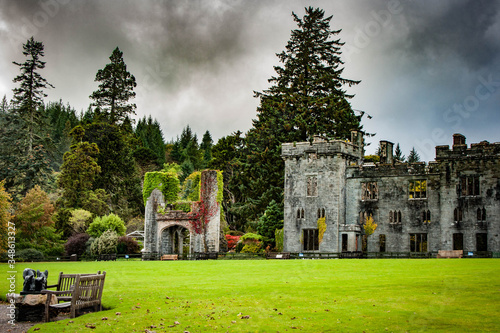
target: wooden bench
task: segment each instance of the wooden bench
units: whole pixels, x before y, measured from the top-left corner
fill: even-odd
[[[178,255],[176,254],[164,254],[166,255],[162,255],[161,258],[162,262],[164,260],[178,260]]]
[[[463,250],[439,250],[437,256],[437,258],[463,258]]]
[[[57,311],[66,309],[70,309],[70,318],[75,318],[81,309],[91,308],[95,311],[102,311],[102,306],[101,301],[106,271],[102,274],[90,275],[76,275],[73,288],[69,290],[57,291],[43,290],[42,292],[47,293],[47,300],[45,306],[45,314],[46,322],[50,322],[51,309]],[[61,295],[68,295],[72,295],[69,301],[63,303],[49,304],[53,294],[57,296]]]
[[[76,277],[77,275],[84,276],[91,275],[95,275],[95,273],[75,274],[63,274],[63,272],[60,272],[57,284],[49,285],[46,286],[46,289],[52,288],[56,288],[55,291],[71,291],[75,283]],[[70,292],[66,294],[61,294],[57,296],[57,301],[67,301],[71,300],[71,294]],[[102,273],[99,270],[97,273],[98,274]]]
[[[290,259],[290,253],[288,252],[270,252],[266,253],[266,259]]]

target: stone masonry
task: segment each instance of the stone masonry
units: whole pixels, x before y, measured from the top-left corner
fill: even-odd
[[[282,156],[285,161],[284,250],[290,252],[334,252],[351,251],[388,252],[429,252],[441,250],[486,251],[500,252],[500,246],[500,213],[500,143],[481,142],[468,147],[464,135],[458,134],[453,135],[453,146],[437,146],[435,162],[409,164],[396,161],[393,156],[393,143],[381,140],[381,163],[361,163],[364,154],[362,132],[353,132],[350,142],[337,140],[329,141],[317,138],[312,143],[304,142],[282,144]],[[368,237],[364,235],[363,225],[370,216],[378,226],[374,234]],[[326,228],[321,243],[318,234],[318,220],[325,216]]]

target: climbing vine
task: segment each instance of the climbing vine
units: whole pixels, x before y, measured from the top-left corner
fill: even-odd
[[[327,227],[326,225],[326,221],[325,217],[322,217],[317,220],[318,232],[318,241],[320,245],[323,239],[323,236],[325,232]]]
[[[177,201],[180,188],[179,184],[179,180],[176,174],[172,172],[149,172],[145,174],[143,190],[143,194],[144,204],[146,205],[147,200],[155,188],[159,188],[164,195],[164,199],[168,202],[173,202]]]

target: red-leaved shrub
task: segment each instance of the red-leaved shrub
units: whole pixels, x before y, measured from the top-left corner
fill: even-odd
[[[233,250],[235,249],[238,242],[241,236],[239,236],[225,235],[228,245],[228,250]]]

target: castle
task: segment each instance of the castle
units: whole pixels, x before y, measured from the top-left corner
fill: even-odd
[[[364,151],[363,132],[353,130],[350,141],[335,140],[329,141],[318,137],[312,142],[288,143],[282,144],[282,157],[285,161],[284,216],[284,251],[301,253],[358,251],[379,252],[416,252],[425,253],[443,250],[486,251],[500,252],[500,143],[489,143],[485,141],[467,146],[465,137],[460,134],[453,134],[453,146],[437,146],[435,160],[428,163],[401,163],[393,158],[393,143],[386,141],[380,141],[381,152],[380,163],[363,163]],[[378,225],[373,235],[367,236],[363,227],[369,219]]]

